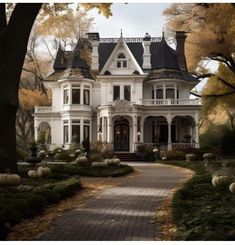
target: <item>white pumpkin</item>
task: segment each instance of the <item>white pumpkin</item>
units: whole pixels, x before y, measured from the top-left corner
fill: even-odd
[[[231,176],[225,175],[215,175],[214,177],[213,175],[212,182],[213,186],[218,187],[216,186],[221,186],[228,185],[232,183],[233,179]]]
[[[109,162],[109,159],[105,159],[104,161],[108,166]]]
[[[21,182],[21,177],[19,175],[15,174],[0,174],[0,185],[19,185]]]
[[[231,183],[229,186],[229,189],[231,193],[235,193],[235,183]]]
[[[43,170],[43,176],[47,176],[51,174],[51,169],[48,167],[44,167]]]
[[[39,178],[40,176],[40,174],[38,174],[37,170],[29,170],[28,172],[28,176],[31,178]]]

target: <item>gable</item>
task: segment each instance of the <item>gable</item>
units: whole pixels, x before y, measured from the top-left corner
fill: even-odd
[[[100,69],[100,73],[103,74],[108,71],[114,74],[121,74],[125,73],[127,74],[131,74],[136,71],[140,74],[143,74],[141,67],[133,54],[134,53],[139,59],[138,50],[140,49],[140,45],[139,48],[134,47],[137,45],[131,45],[132,51],[127,44],[122,38],[121,37],[117,43],[105,43],[101,44],[101,48],[98,50],[99,52]],[[124,59],[127,61],[127,66],[118,66],[119,61],[118,54],[123,53],[125,57]],[[103,51],[105,53],[102,53],[99,51]],[[140,58],[139,60],[138,58],[139,62],[141,62]],[[143,47],[142,49],[142,54],[143,52]]]
[[[107,61],[109,57],[113,51],[117,43],[100,43],[99,46],[98,50],[99,56],[99,71],[101,71]],[[143,46],[141,42],[126,42],[127,45],[129,49],[133,55],[139,66],[142,68],[143,62],[143,53],[144,51]],[[159,47],[159,42],[152,42],[150,46],[150,49],[151,57],[155,56]]]

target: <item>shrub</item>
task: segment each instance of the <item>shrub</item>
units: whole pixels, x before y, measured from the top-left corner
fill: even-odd
[[[76,192],[76,191],[80,186],[81,185],[79,179],[74,177],[73,177],[69,179],[58,183],[54,186],[52,190],[58,193],[64,198],[70,196]]]
[[[46,150],[41,150],[38,152],[38,156],[43,160],[46,156],[47,154]]]
[[[80,165],[89,165],[89,162],[87,158],[85,157],[81,157],[77,158],[75,162]]]
[[[54,155],[59,152],[63,152],[64,150],[64,149],[60,147],[56,147],[52,152]]]
[[[185,158],[185,153],[181,151],[175,150],[169,150],[171,151],[160,152],[160,157],[163,158],[161,157],[165,157],[169,160],[184,160]]]
[[[91,166],[94,167],[107,167],[108,166],[107,162],[92,162]]]
[[[154,146],[150,145],[140,144],[141,145],[137,145],[137,154],[141,155],[145,160],[149,160],[152,161],[154,160],[154,156],[153,152]]]
[[[92,152],[96,152],[101,153],[102,149],[103,149],[103,145],[104,145],[102,141],[98,141],[94,143],[93,143],[91,147]]]
[[[199,156],[195,154],[186,154],[186,161],[195,161],[199,160]]]
[[[234,154],[235,152],[234,144],[235,140],[235,130],[231,130],[228,128],[223,130],[223,136],[221,138],[221,150],[223,154]]]
[[[103,160],[102,155],[101,157],[101,153],[95,152],[90,154],[88,159],[90,163],[95,162],[102,162]]]
[[[71,160],[71,158],[69,152],[65,150],[61,151],[63,152],[57,152],[54,157],[54,161],[59,161],[70,162]]]
[[[104,158],[112,158],[114,154],[113,147],[112,145],[108,143],[104,143],[103,146],[103,147],[101,151],[101,156]]]

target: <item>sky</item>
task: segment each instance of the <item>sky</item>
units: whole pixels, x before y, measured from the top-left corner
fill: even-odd
[[[95,18],[94,21],[96,23],[92,31],[99,32],[101,38],[110,37],[120,37],[121,29],[124,37],[142,37],[148,32],[152,36],[161,36],[165,22],[165,18],[163,15],[163,11],[171,4],[163,3],[130,3],[126,4],[122,3],[114,3],[111,7],[112,12],[113,16],[107,18],[97,13],[97,10],[90,11],[90,14]]]

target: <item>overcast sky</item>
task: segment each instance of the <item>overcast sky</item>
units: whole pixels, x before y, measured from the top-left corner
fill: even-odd
[[[165,22],[165,18],[163,14],[164,9],[171,5],[170,4],[164,3],[130,3],[126,4],[120,3],[114,3],[111,7],[113,16],[109,17],[108,19],[103,16],[98,14],[96,9],[89,12],[95,18],[94,21],[96,23],[92,31],[100,32],[100,37],[120,37],[121,28],[124,37],[143,37],[147,31],[151,36],[161,36],[162,32]]]

